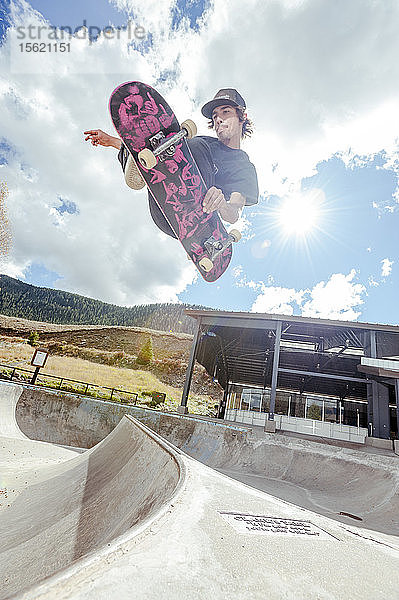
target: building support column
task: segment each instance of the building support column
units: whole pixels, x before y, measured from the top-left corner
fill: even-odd
[[[268,420],[265,424],[265,431],[275,431],[275,424],[274,420],[275,406],[277,385],[278,373],[279,358],[280,352],[280,346],[282,327],[282,322],[278,320],[276,328],[276,333],[274,349],[273,366],[271,386],[270,404]],[[270,421],[274,423],[274,427],[267,423]]]
[[[225,418],[225,414],[227,407],[228,395],[229,385],[229,381],[227,381],[225,389],[224,388],[223,398],[219,406],[218,413],[218,418],[223,419]]]
[[[377,382],[373,382],[372,386],[373,392],[373,437],[385,439],[390,439],[390,424],[389,401],[389,391],[387,386]]]
[[[196,356],[198,346],[200,337],[201,325],[201,319],[197,319],[196,324],[196,328],[191,349],[190,354],[189,360],[186,372],[184,387],[180,406],[178,408],[178,412],[182,414],[187,414],[188,412],[187,404],[188,398],[192,377]]]
[[[370,395],[370,391],[368,388],[368,394],[369,416],[371,412],[371,419],[368,420],[372,422],[372,437],[386,439],[390,439],[390,424],[389,401],[389,392],[386,386],[374,380],[371,385],[366,387],[371,388],[371,398]],[[378,358],[376,335],[376,330],[370,330],[370,352],[371,358]],[[371,408],[370,405],[370,399],[371,401]]]
[[[396,408],[397,426],[397,436],[399,441],[399,379],[395,379],[395,388],[396,404]]]
[[[367,385],[367,399],[368,403],[367,407],[368,427],[368,436],[373,438],[374,434],[374,412],[373,414],[374,404],[373,399],[377,394],[377,385],[374,381],[371,385]],[[376,349],[376,332],[372,330],[368,332],[369,336],[369,344],[366,350],[365,355],[371,358],[376,358],[377,354]]]

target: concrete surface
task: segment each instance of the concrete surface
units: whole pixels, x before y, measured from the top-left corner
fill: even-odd
[[[35,476],[20,485],[13,500],[0,513],[0,599],[12,596],[26,600],[97,600],[141,598],[289,599],[399,598],[398,457],[334,447],[268,433],[262,439],[245,429],[182,416],[158,415],[157,425],[186,451],[214,467],[236,475],[268,482],[274,494],[285,496],[284,500],[240,483],[198,462],[128,415],[101,443],[80,455],[47,443],[2,436],[0,444],[14,461],[14,471],[28,466],[32,471],[36,454]],[[341,512],[363,513],[362,523],[341,515],[347,522],[339,522],[320,513],[333,515],[339,506]],[[286,500],[319,506],[319,515]],[[380,531],[371,531],[363,526],[370,518]],[[47,453],[55,464],[42,464]]]
[[[344,523],[365,527],[385,533],[399,535],[399,460],[393,451],[346,442],[325,444],[323,439],[284,433],[268,434],[260,427],[244,426],[203,417],[186,416],[74,396],[30,388],[25,389],[17,406],[17,420],[21,429],[30,437],[73,446],[90,446],[98,442],[111,432],[124,415],[129,413],[151,429],[192,457],[242,482]],[[339,513],[350,513],[352,517]]]
[[[23,390],[22,386],[16,385],[11,383],[1,382],[1,389],[0,414],[0,437],[24,439],[27,439],[18,426],[16,418],[16,407]]]
[[[275,433],[276,431],[276,422],[275,420],[271,421],[272,420],[266,420],[264,426],[264,431],[270,433]]]
[[[82,556],[104,546],[118,536],[157,513],[167,502],[177,488],[184,466],[162,441],[125,418],[105,440],[83,454],[75,454],[56,466],[37,467],[35,480],[7,504],[0,513],[0,537],[2,541],[0,556],[0,598],[5,598],[25,587],[34,583],[72,563]],[[22,463],[30,442],[16,448],[13,444],[14,454],[20,453]],[[47,452],[52,452],[53,446],[46,444]],[[9,486],[2,475],[2,486]],[[40,442],[33,442],[37,448]]]
[[[369,437],[365,437],[365,445],[371,446],[375,448],[380,448],[390,450],[394,448],[393,443],[391,439],[385,439]]]
[[[20,430],[15,416],[16,406],[23,390],[22,386],[1,382],[0,387],[0,520],[2,516],[2,511],[6,511],[21,493],[40,479],[40,473],[43,468],[58,464],[76,455],[70,449],[58,448],[48,443],[31,440]],[[0,590],[5,583],[0,578]]]

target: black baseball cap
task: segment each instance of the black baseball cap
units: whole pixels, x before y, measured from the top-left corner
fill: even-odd
[[[238,92],[238,91],[232,88],[226,88],[218,91],[212,100],[208,102],[202,107],[201,111],[204,116],[211,119],[213,111],[217,106],[226,105],[230,105],[232,106],[246,108],[245,102],[242,96]]]

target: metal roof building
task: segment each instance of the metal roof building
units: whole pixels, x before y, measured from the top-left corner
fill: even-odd
[[[275,421],[276,400],[281,392],[292,393],[293,402],[308,395],[321,399],[328,398],[330,403],[335,401],[337,408],[331,419],[342,422],[340,411],[345,411],[350,422],[350,411],[357,411],[358,427],[361,414],[362,426],[368,428],[369,436],[387,439],[398,432],[399,362],[399,327],[395,326],[269,314],[215,311],[211,310],[186,310],[186,314],[196,319],[197,323],[182,400],[181,411],[186,410],[193,366],[195,359],[204,366],[208,373],[218,381],[225,391],[225,399],[240,395],[240,410],[243,405],[243,397],[248,389],[268,391],[268,402],[257,401],[256,412],[265,413],[270,426]]]

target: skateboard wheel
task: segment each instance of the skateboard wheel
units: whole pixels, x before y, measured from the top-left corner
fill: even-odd
[[[187,133],[187,138],[190,139],[195,136],[196,136],[197,132],[197,128],[195,123],[190,119],[186,119],[181,125],[181,129],[185,129]]]
[[[241,238],[242,236],[239,230],[235,229],[233,229],[229,231],[229,236],[230,234],[233,238],[234,243],[235,242],[238,242]]]
[[[147,169],[151,169],[157,164],[157,160],[153,152],[147,148],[145,148],[138,153],[138,158],[142,166]]]
[[[198,263],[201,269],[206,273],[212,270],[213,266],[214,266],[212,261],[208,258],[207,257],[203,257]]]

